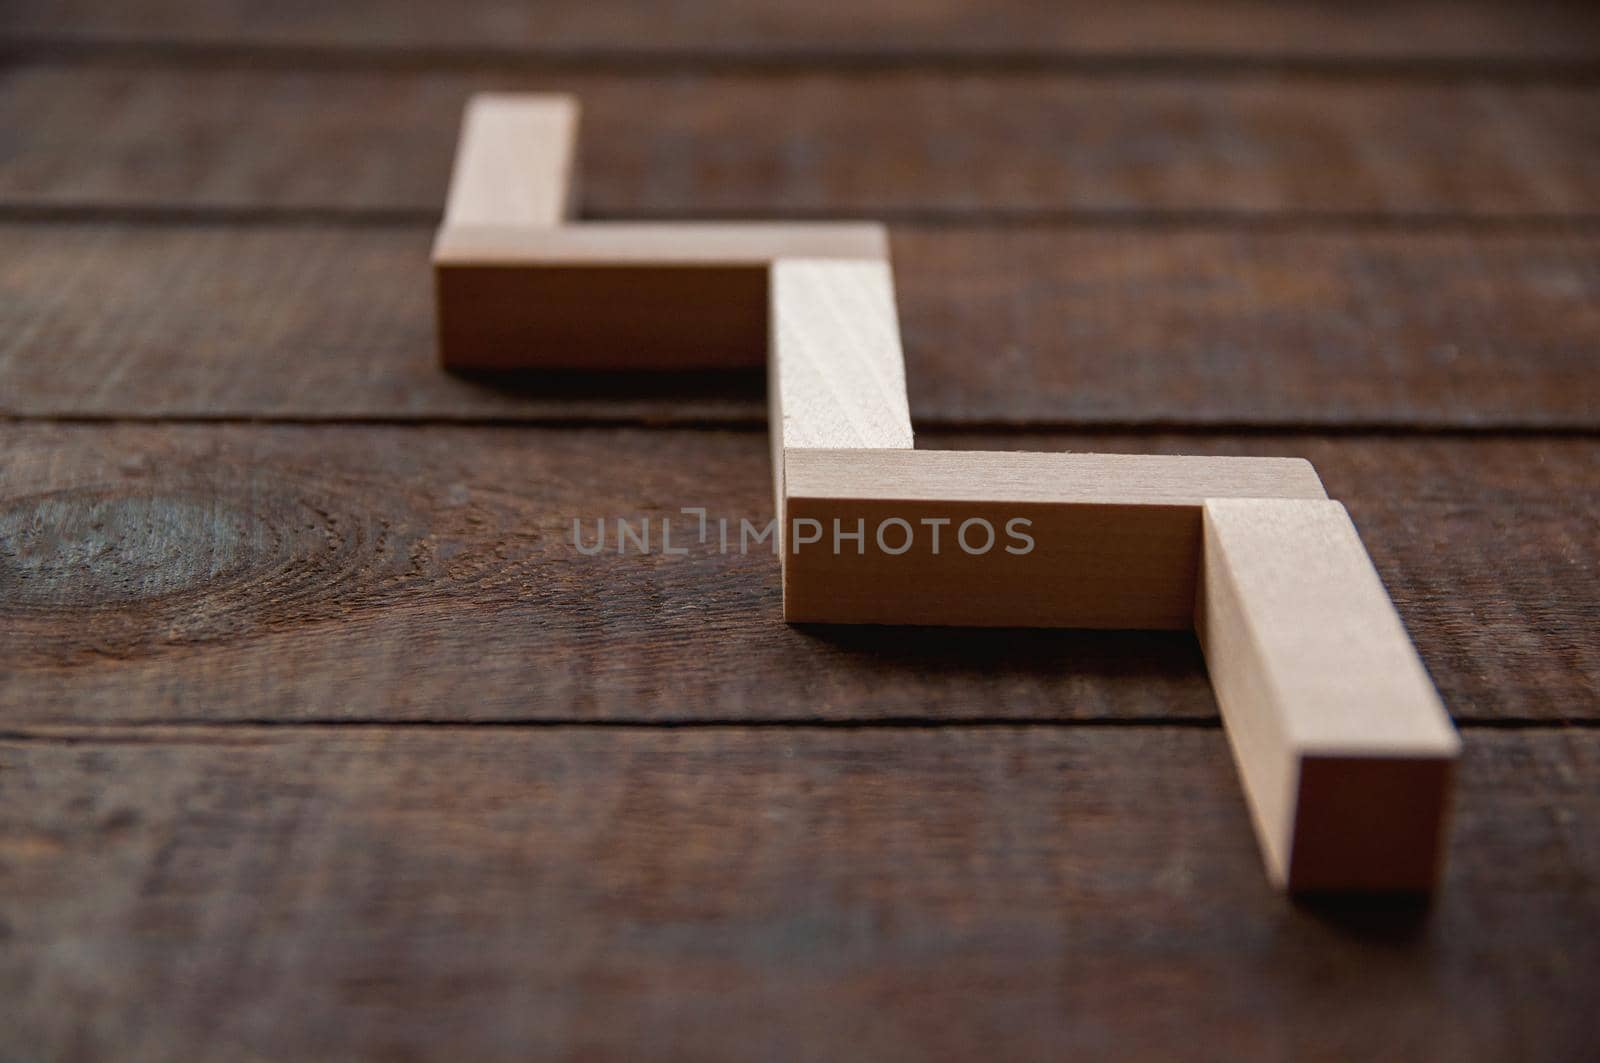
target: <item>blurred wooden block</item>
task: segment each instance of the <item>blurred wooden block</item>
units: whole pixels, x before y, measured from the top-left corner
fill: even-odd
[[[578,119],[578,104],[571,96],[479,93],[470,98],[464,114],[445,212],[445,227],[478,225],[555,226],[566,220],[573,197]]]
[[[782,555],[785,618],[792,622],[1185,629],[1191,627],[1200,566],[1202,500],[1214,497],[1327,498],[1312,465],[1302,459],[948,451],[788,449],[786,453],[786,533]]]
[[[433,252],[439,349],[444,366],[465,369],[671,369],[755,367],[766,361],[769,330],[769,270],[774,260],[797,257],[883,261],[889,256],[886,229],[876,223],[670,224],[587,223],[550,228],[506,225],[445,226],[440,232]]]
[[[1336,502],[1216,499],[1205,502],[1203,578],[1194,618],[1270,876],[1290,890],[1428,890],[1435,884],[1445,841],[1448,798],[1460,741],[1343,506]]]

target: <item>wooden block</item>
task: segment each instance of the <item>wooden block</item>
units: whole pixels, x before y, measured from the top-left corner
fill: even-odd
[[[1185,629],[1192,623],[1200,563],[1202,500],[1216,496],[1327,498],[1311,464],[1301,459],[943,451],[789,449],[786,455],[786,531],[783,552],[784,617],[792,622]],[[833,539],[836,526],[846,535],[861,531],[863,539]]]
[[[469,369],[667,369],[755,367],[765,363],[769,330],[769,268],[776,259],[797,256],[884,261],[889,253],[886,229],[874,223],[675,224],[589,223],[552,228],[529,226],[447,226],[441,230],[434,251],[439,352],[446,367]]]
[[[773,458],[775,509],[781,530],[784,524],[784,471],[787,454],[797,450],[825,448],[911,449],[913,441],[892,275],[888,261],[786,260],[776,263],[772,270],[768,384],[770,435]]]
[[[1203,575],[1195,620],[1270,876],[1291,890],[1426,890],[1434,885],[1441,863],[1449,793],[1460,741],[1342,505],[1336,502],[1212,499],[1205,502]]]
[[[445,213],[445,226],[471,225],[556,226],[566,220],[573,197],[578,116],[577,102],[570,96],[479,93],[470,98],[464,115]]]

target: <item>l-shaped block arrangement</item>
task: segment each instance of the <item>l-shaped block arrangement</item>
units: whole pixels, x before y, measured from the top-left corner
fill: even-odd
[[[565,95],[475,96],[466,112],[444,221],[433,250],[440,361],[455,369],[675,369],[767,364],[785,619],[789,622],[1196,629],[1269,874],[1275,884],[1294,891],[1432,889],[1439,873],[1459,739],[1342,504],[1329,499],[1312,465],[1301,459],[914,450],[885,228],[864,223],[712,224],[572,223],[568,219],[576,150],[577,104]]]

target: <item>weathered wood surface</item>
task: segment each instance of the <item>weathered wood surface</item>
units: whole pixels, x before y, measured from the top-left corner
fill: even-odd
[[[0,933],[0,1027],[24,1056],[134,1060],[270,1058],[905,1059],[1578,1059],[1592,1055],[1599,978],[1600,734],[1469,732],[1447,878],[1432,911],[1383,904],[1289,905],[1267,886],[1222,736],[1217,730],[1034,728],[832,730],[361,729],[252,728],[65,732],[0,741]]]
[[[649,75],[576,71],[545,75],[25,66],[11,68],[0,83],[0,123],[9,149],[0,157],[0,204],[330,209],[436,214],[442,208],[461,109],[472,90],[572,92],[582,102],[580,212],[607,216],[740,217],[852,215],[870,218],[975,212],[1205,212],[1505,217],[1600,212],[1600,88],[1592,84],[1488,83],[1472,78],[1064,75],[1035,73],[825,72]]]
[[[581,2],[340,5],[14,0],[0,24],[0,417],[0,501],[0,1058],[1172,1058],[1584,1058],[1600,1040],[1599,768],[1600,558],[1600,350],[1600,15],[1592,5],[1495,2],[1042,4],[969,0],[598,5]],[[1306,456],[1344,501],[1467,743],[1448,875],[1432,909],[1284,904],[1263,875],[1196,644],[1187,634],[785,628],[773,557],[583,558],[570,545],[572,516],[671,516],[682,504],[761,521],[771,507],[762,383],[756,376],[448,378],[434,370],[426,260],[463,100],[476,88],[575,91],[584,104],[581,210],[603,217],[888,217],[893,236],[912,408],[925,445]],[[102,418],[386,422],[382,424],[48,424]]]
[[[777,559],[757,547],[745,556],[689,541],[689,556],[663,556],[658,520],[675,516],[673,544],[683,546],[697,523],[681,506],[759,526],[772,516],[766,432],[415,427],[10,425],[0,427],[0,661],[0,721],[265,720],[741,720],[891,718],[1214,719],[1216,711],[1193,637],[1183,634],[788,627],[782,623]],[[1600,440],[1009,435],[926,437],[923,445],[1304,456],[1316,463],[1331,496],[1345,500],[1447,706],[1462,720],[1596,719],[1600,675],[1600,524],[1595,521]],[[617,555],[615,517],[656,520],[651,556]],[[601,516],[611,529],[606,555],[582,556],[572,543],[572,520],[583,518],[587,545]]]
[[[1600,233],[1445,228],[1416,230],[964,224],[897,227],[892,242],[913,417],[923,427],[972,424],[1529,427],[1594,428],[1600,421],[1594,366],[1600,359]],[[497,381],[442,375],[435,362],[426,226],[28,223],[0,227],[0,412],[16,415],[353,419],[578,419],[765,423],[764,387],[758,376],[637,377],[537,376]]]
[[[531,7],[511,0],[476,0],[441,7],[423,0],[316,5],[164,0],[123,5],[81,0],[11,0],[0,23],[1,41],[148,45],[157,50],[194,46],[231,47],[247,54],[325,55],[350,61],[368,53],[487,60],[502,56],[679,57],[700,65],[719,57],[750,61],[809,58],[838,64],[861,58],[943,59],[1202,58],[1222,55],[1265,59],[1388,60],[1416,65],[1442,61],[1591,60],[1600,40],[1593,7],[1573,0],[1522,4],[1500,0],[1427,0],[1365,5],[1329,2],[1260,4],[1242,0],[1108,4],[1083,0],[1043,5],[1022,0],[874,1],[821,9],[805,0],[725,0],[696,4],[597,4],[587,0],[560,0]]]

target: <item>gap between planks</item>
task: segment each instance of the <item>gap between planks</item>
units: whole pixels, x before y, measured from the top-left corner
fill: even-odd
[[[590,730],[625,731],[741,730],[752,731],[858,731],[1005,730],[1038,729],[1094,731],[1149,730],[1197,730],[1222,732],[1220,716],[1174,718],[1141,716],[1072,718],[1026,717],[999,718],[979,717],[886,717],[867,719],[788,719],[715,717],[678,719],[612,718],[593,720],[549,718],[502,718],[480,721],[441,719],[316,718],[284,720],[260,717],[220,721],[176,718],[0,727],[0,743],[55,742],[67,743],[128,740],[156,743],[164,733],[176,740],[241,732],[426,731],[434,732]],[[1600,719],[1475,718],[1462,716],[1453,722],[1464,731],[1548,733],[1600,731]]]
[[[1573,85],[1600,83],[1600,70],[1585,57],[1454,56],[1422,52],[1404,56],[1262,54],[1227,50],[1087,52],[995,48],[979,51],[938,48],[845,50],[822,47],[750,49],[685,48],[646,50],[622,47],[542,48],[535,46],[418,46],[200,41],[159,38],[100,40],[47,34],[11,34],[0,40],[0,61],[68,66],[156,66],[183,69],[245,68],[286,72],[330,70],[565,74],[586,73],[714,74],[923,72],[971,75],[1031,73],[1084,77],[1201,77],[1221,81],[1286,78]]]
[[[868,211],[832,210],[772,204],[744,207],[584,211],[573,221],[610,223],[741,222],[754,212],[778,222],[884,222],[898,228],[955,228],[971,226],[1095,229],[1302,231],[1312,232],[1347,231],[1481,232],[1502,235],[1600,235],[1600,212],[1347,211],[1294,208],[1271,210],[1228,208],[1186,209],[1173,208],[919,207],[885,206]],[[94,224],[292,227],[316,225],[331,227],[415,229],[432,233],[444,216],[440,210],[404,207],[109,202],[33,203],[0,201],[0,224]]]
[[[758,395],[752,390],[750,415],[667,417],[655,413],[558,416],[543,414],[513,415],[396,415],[334,414],[320,415],[238,414],[30,413],[0,413],[0,424],[87,427],[145,426],[206,427],[245,426],[366,429],[391,428],[525,429],[531,431],[553,431],[634,429],[669,432],[744,432],[766,435],[768,419]],[[1085,421],[1036,419],[1027,421],[917,420],[918,431],[941,437],[1020,435],[1024,436],[1055,435],[1068,442],[1072,436],[1277,436],[1344,439],[1425,438],[1476,440],[1520,440],[1581,441],[1600,437],[1600,426],[1498,423],[1483,426],[1380,421],[1331,424],[1252,422]]]

